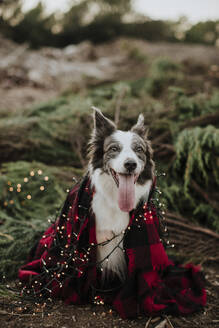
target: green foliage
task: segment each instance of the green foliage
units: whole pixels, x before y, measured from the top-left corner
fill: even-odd
[[[176,113],[179,120],[183,121],[186,119],[191,119],[195,117],[198,117],[205,114],[214,113],[215,109],[219,109],[219,94],[218,92],[214,92],[210,98],[210,100],[208,94],[198,93],[193,96],[187,96],[182,88],[171,87],[169,88],[170,98],[174,101],[175,109]]]
[[[175,63],[167,58],[165,58],[161,57],[154,60],[151,66],[149,74],[149,78],[146,80],[145,87],[146,91],[150,94],[155,97],[161,94],[166,87],[170,83],[174,84],[176,80],[178,80],[182,79],[182,73],[180,69],[180,65]]]
[[[128,37],[132,37],[142,39],[154,41],[159,41],[163,40],[170,41],[176,41],[176,39],[174,35],[174,30],[172,24],[167,21],[145,19],[145,21],[142,21],[142,17],[141,16],[141,21],[136,20],[136,22],[123,24],[123,28],[122,30],[124,35]]]
[[[38,217],[42,215],[42,207],[44,210],[44,215],[47,216],[51,213],[51,209],[48,205],[52,203],[54,204],[56,199],[63,199],[64,195],[62,189],[54,183],[55,179],[53,175],[50,178],[47,174],[52,172],[46,166],[39,163],[30,163],[22,161],[19,161],[14,163],[3,164],[1,171],[1,197],[4,208],[4,212],[6,216],[11,216],[19,220],[25,216],[26,220],[33,218],[37,219]],[[41,198],[42,196],[42,201],[37,205],[37,200]],[[31,200],[28,199],[28,195],[31,195]],[[49,192],[54,189],[54,194]]]
[[[37,48],[44,45],[52,45],[53,41],[53,36],[51,32],[52,27],[55,21],[55,16],[51,15],[44,18],[44,8],[40,1],[37,6],[26,13],[21,21],[14,28],[15,32],[13,36],[13,40],[17,42],[22,43],[27,41],[32,48]]]
[[[75,30],[79,27],[83,25],[84,16],[88,10],[88,1],[84,0],[86,1],[81,1],[81,2],[71,7],[64,15],[62,20],[63,20],[62,28],[65,33],[70,33]]]
[[[0,283],[0,297],[4,299],[5,300],[9,300],[11,302],[13,300],[19,300],[19,295],[20,297],[19,291],[11,290],[5,285]]]
[[[176,144],[175,142],[176,156],[172,170],[168,173],[167,181],[163,182],[162,189],[164,192],[164,196],[168,204],[168,208],[180,213],[185,216],[191,218],[192,221],[196,221],[208,226],[219,231],[218,210],[218,205],[212,206],[212,203],[216,204],[218,186],[219,184],[219,171],[218,167],[219,151],[219,130],[213,126],[209,125],[204,128],[197,127],[190,129],[185,129],[178,134]],[[203,194],[209,195],[211,203],[207,203],[203,196]],[[202,193],[194,187],[194,183],[198,186]]]
[[[185,39],[186,42],[199,43],[211,44],[215,44],[216,41],[219,35],[219,31],[218,29],[219,23],[218,19],[217,21],[212,21],[200,22],[194,25],[186,32]]]
[[[219,106],[219,92],[217,91],[216,93],[215,91],[210,99],[209,104],[213,110],[218,110]]]
[[[122,21],[123,16],[131,11],[131,0],[116,1],[100,0],[82,0],[72,5],[62,16],[53,14],[46,17],[44,7],[40,1],[34,8],[25,13],[22,12],[19,2],[13,4],[13,9],[11,3],[5,4],[2,16],[0,10],[0,25],[4,34],[19,43],[28,42],[32,48],[36,48],[47,45],[50,46],[62,47],[74,43],[78,43],[88,39],[94,42],[101,42],[109,40],[118,35],[122,35],[122,26],[124,25]],[[12,13],[8,19],[8,8]]]
[[[178,173],[184,175],[184,185],[186,194],[192,178],[202,184],[202,186],[207,187],[209,183],[209,179],[211,176],[211,187],[213,183],[219,184],[219,175],[217,162],[217,158],[219,155],[219,129],[216,128],[210,125],[205,128],[198,127],[191,129],[186,129],[181,132],[178,136],[177,142],[175,147],[176,149],[177,155],[175,163],[175,168]]]
[[[50,46],[62,47],[74,43],[78,43],[87,40],[97,43],[108,41],[116,37],[128,37],[154,41],[171,41],[176,42],[183,41],[197,43],[214,44],[218,38],[219,34],[218,29],[218,21],[210,21],[197,23],[187,30],[184,37],[185,18],[174,22],[158,20],[152,20],[145,17],[134,12],[132,0],[125,0],[119,1],[113,0],[80,0],[69,4],[69,10],[61,15],[46,15],[44,6],[39,2],[36,7],[24,13],[22,10],[22,1],[2,0],[0,3],[0,23],[1,33],[19,43],[28,42],[32,48],[36,48],[47,45]],[[131,18],[131,22],[126,22],[127,17]]]
[[[54,220],[61,207],[66,195],[66,188],[73,184],[72,178],[75,172],[77,177],[82,172],[71,170],[73,169],[62,167],[64,168],[49,167],[40,163],[34,162],[30,163],[22,161],[18,161],[2,165],[0,173],[0,218],[1,222],[0,229],[0,251],[1,263],[0,274],[7,274],[8,278],[16,275],[16,269],[24,260],[30,250],[34,245],[36,241],[49,224],[47,219]],[[66,176],[61,172],[69,170]],[[70,171],[72,176],[70,177]]]
[[[71,165],[78,166],[79,159],[77,153],[77,144],[75,144],[75,137],[81,132],[81,125],[85,122],[89,123],[89,112],[91,105],[88,100],[85,100],[80,97],[74,97],[72,102],[71,97],[67,100],[61,98],[53,102],[35,107],[25,113],[9,118],[3,118],[0,123],[0,150],[2,153],[1,161],[7,161],[13,159],[17,159],[28,160],[29,158],[46,163],[57,165]],[[88,138],[88,131],[84,131],[83,139]]]
[[[25,13],[22,12],[21,1],[16,1],[13,3],[9,3],[4,10],[0,14],[0,26],[2,25],[3,28],[2,32],[8,37],[12,39],[16,42],[21,43],[28,42],[32,48],[37,48],[40,46],[47,45],[49,46],[54,44],[54,38],[52,33],[52,29],[56,22],[55,16],[54,14],[47,16],[44,13],[44,7],[40,1],[34,8]]]

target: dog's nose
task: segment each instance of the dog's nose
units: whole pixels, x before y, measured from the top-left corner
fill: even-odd
[[[131,160],[127,160],[124,164],[124,166],[128,171],[129,173],[133,172],[136,168],[137,167],[137,163],[135,161]]]

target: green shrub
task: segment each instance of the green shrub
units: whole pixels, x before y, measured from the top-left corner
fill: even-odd
[[[149,76],[145,83],[145,90],[150,94],[155,97],[162,94],[163,90],[167,88],[170,83],[173,84],[178,80],[182,79],[183,75],[182,74],[180,65],[164,57],[162,57],[155,59],[152,63],[149,73]]]
[[[72,179],[74,173],[78,176],[83,172],[64,167],[63,168],[51,167],[35,162],[30,163],[22,161],[18,161],[2,165],[0,173],[0,188],[1,192],[0,197],[0,255],[1,261],[0,274],[7,274],[7,278],[15,277],[17,268],[25,259],[29,252],[43,232],[49,225],[48,220],[54,220],[58,214],[61,207],[66,196],[66,188],[71,186],[75,183]],[[63,174],[65,169],[67,173]]]
[[[218,214],[219,208],[217,204],[217,192],[219,184],[219,172],[218,168],[219,150],[219,129],[218,129],[210,125],[204,128],[196,127],[192,129],[186,129],[179,133],[175,146],[176,152],[176,158],[173,167],[169,171],[167,179],[163,184],[162,189],[164,192],[164,196],[167,201],[169,209],[182,214],[182,215],[202,224],[219,231],[219,227]]]

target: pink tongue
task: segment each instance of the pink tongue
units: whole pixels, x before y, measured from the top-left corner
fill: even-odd
[[[134,173],[133,175],[129,175],[119,174],[119,192],[118,201],[120,209],[125,212],[129,212],[134,208],[135,194]]]

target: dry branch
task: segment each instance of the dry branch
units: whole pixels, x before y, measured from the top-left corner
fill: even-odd
[[[197,226],[191,225],[181,222],[171,219],[166,218],[166,222],[169,222],[167,223],[172,224],[180,227],[186,229],[197,232],[207,234],[209,236],[213,237],[217,239],[219,239],[219,234],[216,233],[211,230]]]
[[[169,316],[165,316],[165,317],[167,320],[168,324],[170,328],[174,328],[169,318],[167,317]]]
[[[169,144],[160,144],[156,149],[155,147],[154,153],[157,154],[155,155],[160,157],[165,156],[172,156],[170,155],[175,154],[175,147],[173,145]]]
[[[150,323],[152,319],[152,317],[150,317],[146,323],[145,326],[145,328],[148,328]]]
[[[215,201],[210,199],[207,193],[193,180],[191,180],[191,184],[194,189],[211,205],[218,213],[219,211],[219,207]]]
[[[197,117],[189,121],[187,121],[181,125],[181,128],[192,127],[197,126],[201,126],[210,124],[214,124],[219,121],[219,112],[215,112],[217,113],[211,113],[206,115],[200,116],[202,117]]]
[[[173,145],[169,144],[161,144],[160,147],[161,148],[167,149],[174,153],[175,153],[175,147]]]
[[[178,213],[168,212],[167,210],[166,215],[167,217],[172,218],[176,218],[176,219],[181,221],[185,223],[189,223],[191,221],[188,219],[183,217],[179,214]]]
[[[164,133],[160,135],[152,141],[152,145],[154,145],[158,144],[162,141],[166,139],[166,138],[170,136],[170,131],[165,131]]]
[[[120,116],[120,110],[122,105],[122,101],[127,91],[127,88],[122,88],[117,97],[116,98],[115,111],[114,118],[114,122],[116,126],[118,125]]]

